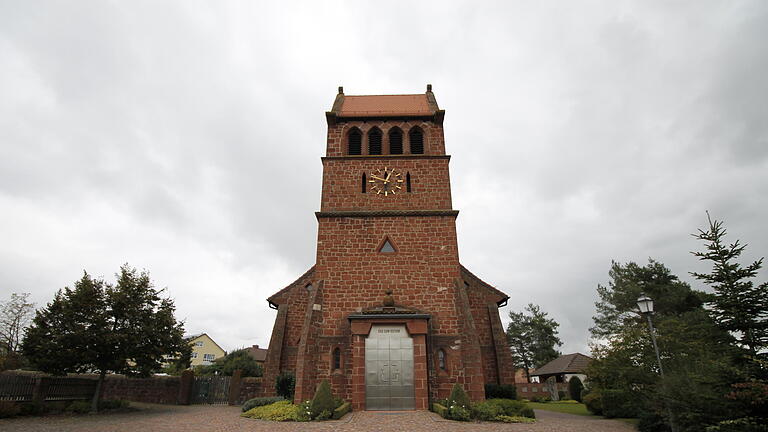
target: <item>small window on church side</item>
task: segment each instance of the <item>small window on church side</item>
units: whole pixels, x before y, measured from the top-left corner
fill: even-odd
[[[414,127],[409,131],[409,135],[410,149],[412,154],[424,154],[423,131],[418,127]]]
[[[409,171],[406,175],[406,190],[409,194],[412,191],[411,186],[411,177]]]
[[[367,182],[366,175],[365,173],[362,174],[361,189],[361,193],[366,193]]]
[[[397,127],[393,127],[389,132],[389,138],[390,154],[403,154],[403,135],[401,129]]]
[[[341,354],[340,349],[341,348],[337,347],[333,349],[332,360],[332,366],[333,370],[340,370],[341,368]]]
[[[438,353],[438,368],[443,371],[447,370],[446,361],[446,355],[444,350],[439,348]]]
[[[348,137],[348,155],[361,155],[362,145],[362,134],[360,130],[356,128],[350,130]]]
[[[368,133],[369,155],[382,155],[382,133],[380,129],[375,127],[369,131]]]
[[[305,288],[307,291],[311,291],[313,288],[312,284],[310,283],[305,286]]]
[[[379,252],[384,253],[391,253],[395,252],[395,250],[393,246],[389,240],[387,239],[382,246],[379,251]]]

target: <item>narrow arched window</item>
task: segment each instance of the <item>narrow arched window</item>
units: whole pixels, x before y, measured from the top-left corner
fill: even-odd
[[[348,155],[361,155],[362,145],[362,134],[360,130],[356,128],[352,128],[348,134]]]
[[[337,370],[341,369],[341,354],[340,349],[341,348],[337,347],[333,350],[332,358],[332,362],[333,362],[332,366],[333,370]]]
[[[437,355],[438,353],[438,368],[443,371],[447,370],[446,361],[446,355],[444,350],[443,349],[439,349]]]
[[[412,190],[411,189],[411,177],[409,172],[407,172],[406,177],[406,190],[409,194]]]
[[[366,175],[365,173],[362,174],[361,189],[361,193],[366,193],[367,182]]]
[[[374,127],[368,133],[369,155],[382,155],[382,133],[380,129]]]
[[[403,134],[400,128],[394,126],[389,132],[389,142],[390,154],[403,154]]]
[[[423,154],[424,152],[423,131],[418,127],[412,127],[409,132],[409,137],[410,149],[412,154]]]

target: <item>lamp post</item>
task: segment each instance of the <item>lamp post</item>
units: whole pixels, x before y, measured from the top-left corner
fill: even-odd
[[[642,292],[637,300],[637,303],[640,313],[646,316],[648,323],[651,337],[660,373],[663,383],[664,377],[664,373],[656,340],[655,334],[655,330],[653,326],[651,316],[653,312],[653,300]],[[674,420],[672,411],[668,404],[665,402],[668,411],[670,427],[673,432],[677,432],[677,429]]]

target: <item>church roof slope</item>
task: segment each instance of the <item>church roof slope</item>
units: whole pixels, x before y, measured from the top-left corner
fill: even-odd
[[[509,299],[508,295],[498,289],[484,281],[470,271],[464,266],[460,263],[460,268],[463,277],[470,278],[474,279],[483,286],[499,296],[499,299],[497,300],[497,304],[503,303]]]
[[[275,305],[280,304],[282,295],[298,285],[300,282],[309,277],[313,274],[315,270],[315,266],[313,265],[303,274],[293,282],[287,286],[268,297],[267,300],[270,305]],[[276,306],[273,308],[277,308]]]
[[[430,116],[434,114],[434,110],[430,106],[426,94],[412,94],[408,95],[377,95],[345,96],[339,114],[340,117],[367,117],[390,116]]]
[[[430,117],[441,123],[444,113],[437,104],[431,85],[427,85],[427,91],[422,94],[370,95],[345,95],[341,86],[331,110],[326,113],[330,123],[334,123],[338,119],[345,118],[350,119],[359,118],[416,117]]]
[[[563,355],[539,368],[535,372],[530,375],[533,376],[537,376],[558,374],[565,373],[583,373],[591,361],[591,357],[578,353]]]

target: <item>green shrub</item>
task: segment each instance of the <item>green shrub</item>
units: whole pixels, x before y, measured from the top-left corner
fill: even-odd
[[[494,420],[497,421],[507,423],[534,423],[536,420],[532,418],[517,416],[512,416],[500,415]]]
[[[284,400],[268,405],[255,407],[241,414],[242,417],[265,420],[276,421],[296,421],[298,412],[297,406],[293,405],[290,401]]]
[[[510,385],[494,384],[490,383],[485,385],[485,395],[486,399],[516,399],[517,397],[516,389],[515,385]]]
[[[669,432],[670,429],[665,419],[654,410],[650,409],[642,411],[639,416],[637,428],[640,432]]]
[[[295,376],[290,372],[283,372],[276,377],[275,386],[275,390],[277,395],[282,397],[287,400],[292,401],[294,396],[295,386]]]
[[[459,405],[455,405],[448,407],[447,414],[447,418],[452,420],[461,421],[469,421],[471,417],[471,413],[469,409],[463,406]]]
[[[314,419],[318,418],[324,411],[328,411],[328,417],[325,419],[329,418],[335,407],[334,401],[330,386],[327,380],[323,380],[318,387],[314,396],[310,404],[311,417]]]
[[[335,419],[340,419],[351,410],[351,403],[347,402],[343,403],[335,409],[334,409],[332,418]]]
[[[602,391],[602,405],[603,415],[608,418],[636,418],[641,410],[641,404],[636,393],[631,392],[624,390],[609,390],[607,389]]]
[[[24,403],[20,405],[20,411],[19,415],[26,416],[42,415],[47,411],[46,407],[44,403]]]
[[[568,391],[571,399],[581,402],[582,400],[582,391],[584,387],[582,382],[580,378],[574,375],[568,382]]]
[[[432,405],[432,411],[444,418],[447,418],[447,407],[438,402],[434,402]]]
[[[103,410],[122,409],[130,407],[130,402],[126,400],[115,399],[113,400],[103,400],[99,402],[99,410]]]
[[[67,405],[66,412],[70,413],[83,414],[87,413],[91,411],[91,403],[87,401],[75,401]]]
[[[324,420],[328,420],[331,419],[332,415],[332,412],[328,410],[323,410],[316,418],[316,420],[320,420],[320,421]]]
[[[602,397],[600,393],[596,391],[591,391],[583,397],[583,402],[588,410],[592,413],[596,415],[603,415],[603,410]]]
[[[338,408],[344,404],[345,402],[346,401],[342,398],[333,396],[334,404],[334,408]]]
[[[269,405],[279,401],[285,400],[281,397],[256,397],[258,398],[253,398],[243,403],[242,408],[243,412],[247,411],[255,407]]]
[[[448,399],[448,408],[456,405],[460,406],[464,408],[469,408],[471,404],[470,400],[468,396],[462,387],[458,383],[453,386],[452,390]]]
[[[297,412],[296,421],[301,422],[305,422],[313,420],[311,414],[310,405],[311,401],[308,400],[300,404],[297,408]]]
[[[750,417],[744,417],[737,419],[722,421],[716,425],[707,427],[705,432],[768,432],[768,425],[765,424],[765,419],[761,419]]]
[[[21,412],[21,406],[15,402],[7,401],[0,401],[0,418],[4,418],[13,417],[17,415]]]
[[[481,420],[486,421],[493,421],[499,416],[505,414],[503,410],[496,404],[489,401],[485,401],[472,404],[471,411],[471,415],[473,419]]]

